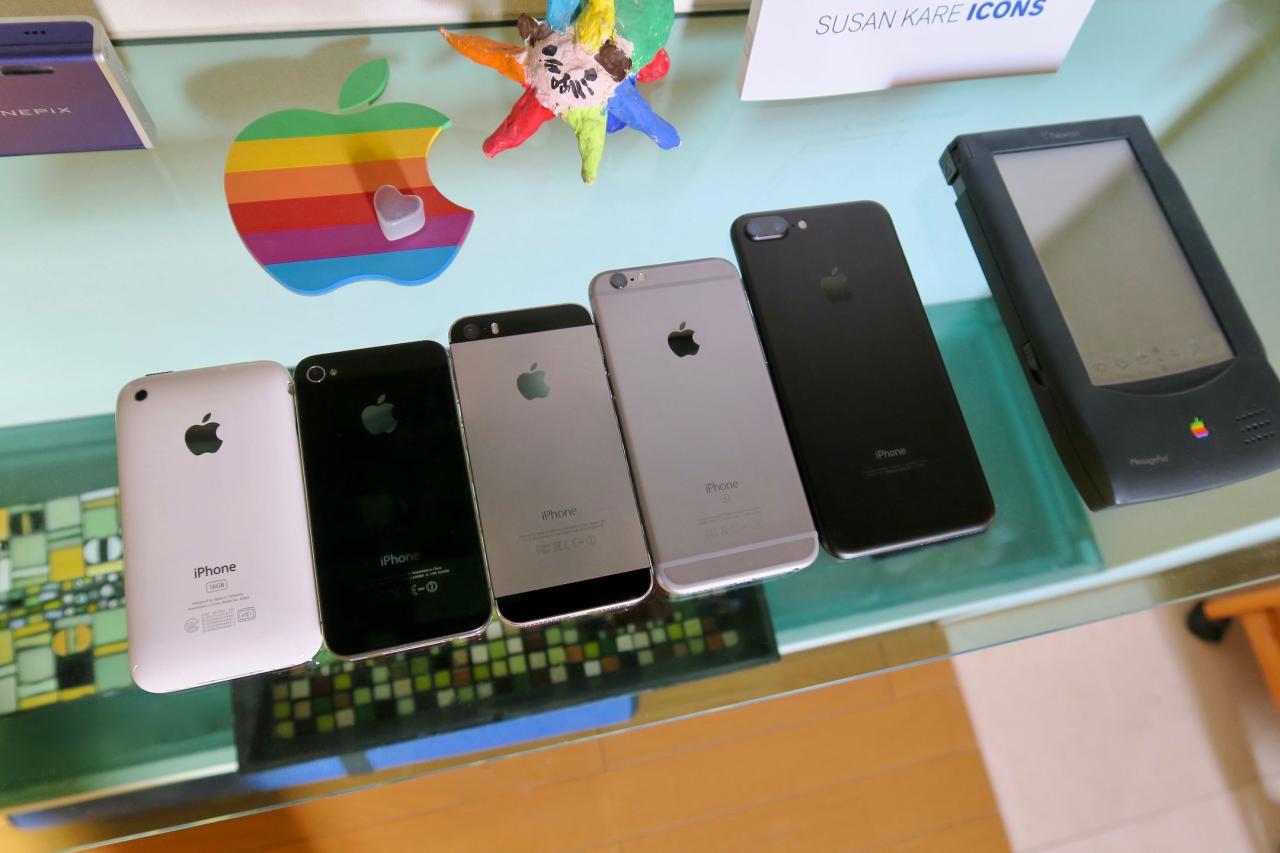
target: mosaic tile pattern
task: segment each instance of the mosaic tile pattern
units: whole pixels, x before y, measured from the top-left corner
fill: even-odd
[[[127,653],[122,571],[123,549],[120,536],[117,489],[107,489],[47,501],[0,508],[0,716],[131,685]]]
[[[236,682],[234,697],[242,767],[258,767],[359,750],[512,716],[633,692],[776,659],[776,649],[763,593],[757,588],[748,588],[676,603],[657,595],[635,608],[522,631],[495,621],[483,638],[357,662],[335,661]]]

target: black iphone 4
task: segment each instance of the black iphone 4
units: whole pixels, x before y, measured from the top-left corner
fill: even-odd
[[[476,634],[489,624],[492,608],[447,353],[438,343],[426,341],[313,356],[303,360],[295,370],[296,399],[323,633],[327,647],[341,657],[358,658]]]
[[[870,201],[744,215],[733,223],[731,236],[815,521],[825,547],[837,557],[846,558],[916,546],[986,529],[995,514],[991,495],[891,219],[884,208]]]

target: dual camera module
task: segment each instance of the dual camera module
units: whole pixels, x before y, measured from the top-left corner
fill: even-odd
[[[755,217],[747,221],[745,228],[747,236],[753,241],[762,241],[784,238],[789,230],[789,223],[785,217],[774,215],[765,216]],[[802,229],[807,226],[802,220],[798,225]]]

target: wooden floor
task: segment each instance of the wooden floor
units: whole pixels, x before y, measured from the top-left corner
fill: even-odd
[[[484,850],[505,849],[614,851],[729,850],[856,850],[980,852],[1009,850],[1000,818],[951,663],[943,662],[599,739],[112,847],[118,853],[182,850],[220,853],[395,850]]]

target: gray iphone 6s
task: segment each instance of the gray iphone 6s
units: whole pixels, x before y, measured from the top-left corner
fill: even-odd
[[[589,313],[579,305],[562,305],[462,318],[450,330],[452,363],[488,569],[499,616],[514,624],[527,625],[635,603],[648,594],[652,585],[652,571],[599,345]]]
[[[770,577],[810,565],[818,555],[818,538],[737,268],[723,259],[707,259],[600,273],[591,283],[590,294],[659,582],[671,594],[697,593]]]
[[[149,692],[167,692],[297,665],[309,660],[322,646],[290,373],[273,362],[254,362],[148,376],[126,384],[117,399],[117,431],[130,662],[134,682]]]

